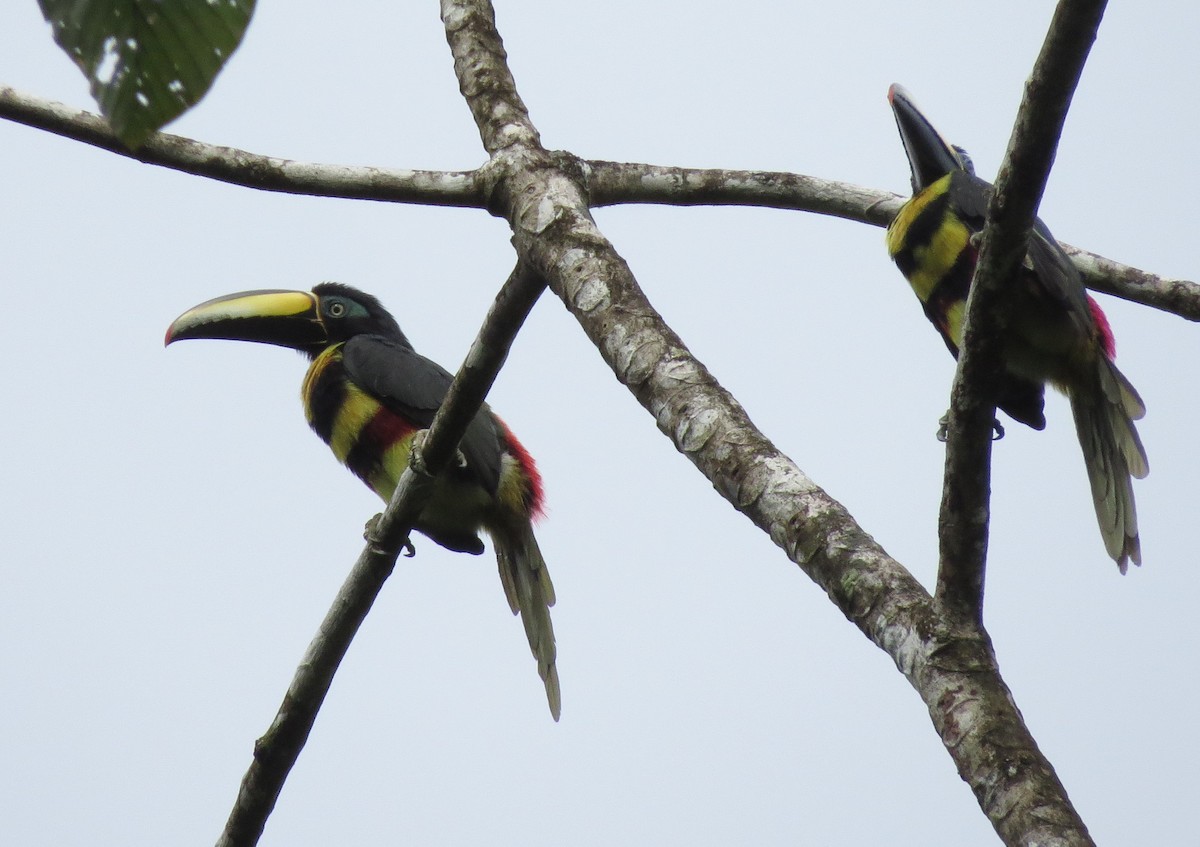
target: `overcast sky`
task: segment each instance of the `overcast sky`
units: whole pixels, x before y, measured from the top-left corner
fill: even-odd
[[[0,841],[25,845],[212,843],[222,827],[243,772],[330,600],[362,547],[361,526],[381,505],[307,429],[297,394],[305,362],[291,351],[219,341],[161,347],[165,326],[190,305],[232,291],[342,280],[381,296],[419,350],[455,370],[513,261],[507,224],[482,212],[270,195],[178,174],[0,121],[0,275],[5,296],[0,535]],[[492,556],[457,556],[417,537],[417,558],[402,560],[351,650],[266,831],[263,845],[992,844],[997,841],[904,678],[763,535],[719,497],[617,382],[559,301],[547,294],[522,332],[490,400],[541,463],[551,511],[537,532],[554,579],[563,722],[551,721],[523,633],[504,603]],[[1053,3],[709,3],[627,0],[554,4],[495,0],[517,84],[547,147],[599,159],[792,171],[907,193],[909,173],[885,95],[890,82],[904,83],[947,137],[968,148],[983,176],[994,174]],[[1136,488],[1145,565],[1122,578],[1103,551],[1066,401],[1049,398],[1045,433],[1012,424],[996,451],[986,618],[1003,671],[1029,726],[1100,844],[1174,844],[1194,835],[1200,663],[1197,627],[1197,329],[1179,318],[1101,297],[1118,337],[1119,362],[1150,410],[1140,427],[1153,470]],[[765,432],[929,587],[934,581],[943,448],[934,438],[954,365],[871,226],[779,210],[625,207],[595,214],[657,308]],[[203,103],[169,131],[274,156],[332,163],[463,170],[484,161],[432,1],[331,3],[261,3],[244,43]],[[1075,99],[1041,213],[1058,238],[1159,274],[1197,278],[1196,5],[1112,3]],[[54,44],[33,0],[0,3],[0,84],[93,110],[83,77]]]

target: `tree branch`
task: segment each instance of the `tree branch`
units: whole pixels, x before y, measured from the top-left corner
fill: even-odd
[[[702,169],[590,160],[587,164],[587,186],[592,207],[639,203],[688,206],[695,205],[743,205],[813,212],[886,227],[906,199],[890,193],[869,189],[848,183],[789,173],[718,169]]]
[[[0,86],[0,117],[142,162],[253,189],[323,197],[475,208],[486,208],[485,187],[478,182],[478,171],[426,171],[298,162],[205,143],[165,133],[155,133],[136,154],[122,147],[100,116]],[[651,203],[666,205],[727,205],[765,207],[814,212],[885,228],[905,199],[893,193],[815,177],[779,172],[684,168],[646,164],[595,161],[583,163],[591,206]],[[1090,288],[1200,322],[1200,284],[1185,280],[1167,279],[1113,261],[1063,243]]]
[[[386,580],[431,490],[434,477],[447,465],[465,431],[498,374],[516,334],[544,287],[542,280],[519,264],[496,298],[419,451],[414,450],[423,474],[407,467],[385,512],[367,528],[367,543],[308,648],[269,730],[256,742],[253,761],[244,777],[230,815],[217,847],[246,847],[257,843],[285,781],[306,742],[334,676],[357,631]]]
[[[441,0],[440,11],[461,92],[471,111],[486,151],[492,156],[511,147],[541,150],[540,138],[529,117],[528,110],[517,92],[515,81],[507,64],[507,55],[495,26],[494,10],[490,3],[456,3],[451,0]]]
[[[393,170],[297,162],[209,144],[161,132],[153,133],[137,151],[131,151],[118,139],[101,116],[30,96],[0,85],[0,117],[69,138],[135,160],[253,189],[319,196],[479,208],[484,204],[472,172]]]
[[[622,202],[737,203],[814,209],[883,225],[900,201],[886,192],[847,197],[841,186],[792,175],[699,171],[585,162],[543,150],[505,62],[490,5],[482,0],[443,0],[443,14],[460,84],[492,160],[478,171],[460,174],[306,166],[159,135],[134,158],[261,189],[489,208],[509,219],[521,260],[552,284],[617,375],[654,417],[660,428],[726,498],[772,538],[871,640],[887,652],[928,705],[935,728],[1005,843],[1090,844],[1051,767],[1037,749],[999,675],[990,643],[982,631],[942,615],[925,590],[857,525],[851,516],[770,442],[646,301],[630,270],[590,219],[588,190],[594,202]],[[419,477],[409,470],[338,601],[311,647],[272,727],[260,742],[222,843],[253,843],[301,747],[347,643],[393,565],[406,520],[418,510]],[[0,89],[0,114],[108,149],[111,136],[94,119],[64,108],[47,112],[14,104],[11,89]],[[426,444],[426,465],[436,471],[436,456],[450,456],[454,448],[441,442],[442,417],[463,398],[451,396]],[[501,366],[483,350],[496,345],[482,334],[458,379],[471,379],[475,354]],[[833,186],[833,193],[789,200],[785,192],[821,192]]]
[[[1002,348],[1009,317],[1006,293],[1027,254],[1029,237],[1069,107],[1105,8],[1105,0],[1060,0],[1025,92],[989,206],[977,267],[968,298],[963,336],[951,397],[944,485],[939,524],[940,558],[936,599],[955,612],[981,624],[989,510],[991,439],[995,392],[987,389],[1003,378]]]
[[[659,427],[728,501],[767,533],[873,642],[888,652],[925,701],[940,737],[1006,844],[1082,845],[1091,843],[1053,771],[1030,736],[998,672],[990,644],[983,630],[944,615],[917,581],[874,542],[837,501],[833,500],[753,426],[743,409],[693,356],[646,300],[628,267],[591,220],[582,177],[588,166],[540,149],[534,132],[512,146],[501,146],[506,124],[492,118],[518,99],[506,66],[490,5],[484,0],[443,0],[443,16],[460,83],[488,148],[497,151],[495,207],[511,221],[519,256],[529,262],[566,304],[614,372],[655,419]]]
[[[1200,285],[1190,281],[1163,277],[1125,265],[1063,242],[1059,242],[1083,277],[1083,281],[1088,288],[1171,313],[1195,322],[1200,321]]]
[[[619,379],[655,419],[660,430],[701,471],[719,493],[763,531],[824,590],[850,621],[891,657],[925,702],[940,738],[1005,844],[1087,845],[1091,843],[1052,768],[1029,733],[999,673],[989,639],[983,631],[945,617],[917,581],[874,542],[841,505],[818,486],[752,424],[744,410],[671,331],[643,295],[627,265],[597,230],[582,205],[560,212],[553,227],[538,233],[518,231],[514,242],[566,304]],[[544,192],[530,192],[524,201],[535,205],[551,192],[548,183]]]
[[[790,173],[717,169],[700,169],[644,164],[589,161],[584,164],[591,207],[646,203],[683,206],[702,205],[727,205],[764,207],[811,212],[886,228],[907,198],[887,192],[846,183]],[[1166,278],[1114,261],[1060,241],[1090,289],[1165,311],[1192,321],[1200,321],[1200,284],[1186,280]]]

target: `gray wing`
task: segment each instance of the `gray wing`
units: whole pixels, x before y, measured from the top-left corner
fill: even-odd
[[[1033,271],[1043,290],[1054,301],[1086,325],[1090,320],[1090,313],[1083,284],[1077,270],[1042,220],[1036,217],[1029,240],[1028,259]],[[950,190],[951,202],[958,213],[973,231],[978,232],[985,226],[987,211],[994,189],[991,184],[973,175],[963,172],[954,176]]]
[[[453,378],[444,368],[402,344],[380,336],[360,335],[349,339],[343,346],[343,363],[348,377],[363,390],[378,400],[386,408],[421,428],[428,427],[447,392]],[[485,404],[470,422],[459,447],[470,469],[489,493],[495,493],[499,483],[502,453],[499,436],[491,413]]]
[[[1038,218],[1029,239],[1029,257],[1035,273],[1051,296],[1071,312],[1085,327],[1089,327],[1093,321],[1083,281],[1078,271],[1044,223]]]

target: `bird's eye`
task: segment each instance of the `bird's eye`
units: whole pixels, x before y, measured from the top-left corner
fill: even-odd
[[[346,305],[339,301],[335,301],[330,303],[327,309],[327,314],[333,318],[339,318],[344,316],[346,312]]]

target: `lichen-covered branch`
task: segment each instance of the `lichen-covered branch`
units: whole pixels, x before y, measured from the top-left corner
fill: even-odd
[[[542,150],[519,101],[487,0],[442,0],[443,16],[460,83],[492,158],[492,208],[511,221],[515,248],[566,304],[618,378],[653,416],[659,427],[727,500],[770,536],[870,639],[888,652],[925,701],[944,744],[1006,844],[1089,845],[1090,841],[1053,771],[1028,732],[997,669],[990,644],[983,630],[943,612],[916,580],[877,545],[844,509],[755,428],[745,411],[688,350],[647,301],[627,265],[595,225],[589,211],[584,163]]]
[[[165,133],[156,133],[136,154],[124,148],[99,116],[0,86],[0,117],[150,164],[250,188],[323,197],[476,208],[486,208],[486,190],[477,171],[424,171],[299,162],[209,144]],[[628,204],[756,206],[814,212],[883,227],[893,218],[904,198],[889,192],[792,173],[718,169],[699,169],[647,164],[585,161],[581,165],[591,207]],[[1200,322],[1200,283],[1164,278],[1064,244],[1090,288]]]
[[[0,85],[0,117],[91,145],[124,157],[228,183],[261,190],[319,196],[480,208],[483,202],[472,172],[422,171],[307,163],[256,154],[238,149],[213,145],[161,132],[153,133],[137,151],[130,151],[111,130],[103,117],[59,103],[38,99]]]
[[[842,182],[789,173],[744,170],[684,168],[645,164],[589,161],[586,172],[590,204],[594,207],[624,204],[647,203],[666,205],[741,205],[807,211],[886,227],[903,203],[903,198],[893,194]]]
[[[540,138],[519,95],[507,61],[507,55],[496,31],[494,11],[490,4],[462,4],[443,1],[440,9],[460,88],[478,128],[484,148],[492,156],[509,148],[540,149]]]
[[[1162,310],[1195,322],[1200,322],[1200,285],[1191,281],[1163,277],[1122,264],[1074,246],[1059,242],[1082,275],[1086,286],[1091,289]]]
[[[982,630],[946,616],[914,578],[882,550],[838,502],[821,489],[755,427],[742,407],[692,355],[644,297],[627,265],[604,238],[581,206],[559,209],[552,224],[540,230],[517,230],[513,242],[567,305],[615,373],[656,420],[658,426],[697,467],[724,498],[761,528],[823,589],[853,623],[891,656],[928,706],[933,723],[963,776],[1006,844],[1082,845],[1091,843],[1052,768],[1028,732],[997,669],[989,640]],[[555,190],[548,177],[542,188],[522,194],[525,202],[536,205]],[[529,216],[517,208],[512,217],[519,220]]]

